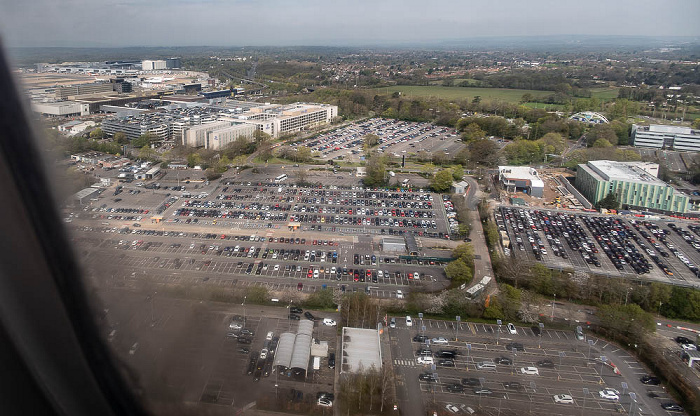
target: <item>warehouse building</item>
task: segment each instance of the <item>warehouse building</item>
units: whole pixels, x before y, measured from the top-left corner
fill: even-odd
[[[611,193],[615,194],[623,209],[644,209],[672,213],[687,213],[689,204],[689,196],[677,190],[658,178],[659,165],[654,163],[640,162],[618,162],[606,160],[598,160],[578,165],[576,180],[576,187],[593,205]]]
[[[380,339],[378,330],[357,328],[343,327],[342,332],[342,354],[341,373],[361,373],[374,367],[376,370],[380,370],[382,366],[382,359]]]
[[[696,152],[700,151],[700,130],[694,130],[689,127],[662,125],[652,125],[648,126],[632,125],[631,142],[636,147],[654,148],[681,151],[689,151]]]
[[[109,93],[113,92],[113,87],[112,83],[108,83],[97,83],[79,84],[68,86],[64,86],[56,88],[55,93],[55,98],[58,100],[65,100],[73,96],[94,94],[103,93]]]
[[[543,197],[544,187],[544,183],[534,168],[523,166],[499,166],[499,181],[506,191],[514,193],[520,191],[535,197]]]
[[[386,252],[399,253],[406,253],[406,246],[404,238],[400,237],[382,237],[381,243],[382,251]]]
[[[50,102],[48,103],[32,102],[32,110],[37,113],[47,116],[60,117],[88,115],[90,114],[90,108],[89,104],[75,102],[73,101],[63,101],[59,102]]]

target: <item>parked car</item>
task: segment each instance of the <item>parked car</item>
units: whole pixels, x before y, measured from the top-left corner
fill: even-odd
[[[308,311],[307,310],[304,314],[304,316],[309,320],[314,321],[317,319]]]
[[[437,378],[431,373],[423,373],[418,375],[420,376],[418,377],[420,381],[433,382],[437,382]]]
[[[551,360],[547,359],[544,359],[537,362],[538,367],[550,368],[554,368],[554,364]]]
[[[620,397],[619,393],[616,389],[610,388],[606,388],[598,392],[601,399],[604,399],[616,401],[620,399]]]
[[[504,382],[503,384],[504,388],[512,390],[519,390],[523,388],[523,387],[520,382],[514,381],[512,382]]]
[[[324,318],[323,320],[323,324],[327,326],[335,326],[338,324],[333,319],[329,318]]]
[[[302,308],[296,307],[297,306],[292,306],[290,309],[290,313],[294,313],[301,314],[303,312]]]
[[[432,338],[431,341],[432,344],[440,344],[444,345],[449,343],[449,342],[446,338],[442,337],[435,337],[437,338]]]
[[[291,320],[300,320],[300,315],[295,314],[291,313],[290,313],[288,317]]]
[[[507,325],[508,332],[513,335],[516,335],[517,333],[517,331],[514,325],[515,324],[509,323]]]
[[[640,380],[643,384],[652,385],[659,385],[661,382],[659,378],[654,376],[644,375]]]
[[[501,356],[502,357],[497,357],[493,360],[496,364],[507,365],[512,365],[513,363],[513,362],[510,358]]]
[[[446,386],[446,390],[449,392],[454,393],[462,393],[464,392],[464,388],[461,384],[453,383],[454,384],[449,384]]]
[[[572,396],[567,394],[561,394],[557,395],[554,395],[553,398],[555,403],[573,404],[574,400]]]
[[[538,368],[534,367],[522,367],[520,370],[522,374],[529,375],[539,375],[539,371]]]
[[[684,410],[680,405],[670,402],[669,403],[665,403],[661,404],[661,407],[665,410],[679,412],[683,412]]]

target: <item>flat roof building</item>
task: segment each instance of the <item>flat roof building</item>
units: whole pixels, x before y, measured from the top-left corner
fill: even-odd
[[[620,162],[605,160],[598,160],[578,165],[575,186],[593,204],[597,203],[611,193],[615,195],[623,208],[632,209],[646,209],[664,212],[679,213],[687,213],[689,202],[689,197],[658,178],[659,164],[644,162]]]
[[[382,366],[382,361],[380,339],[378,330],[357,328],[343,327],[342,332],[342,354],[341,373],[349,372],[352,373],[360,373],[374,367],[379,371]]]
[[[647,126],[633,125],[631,135],[631,142],[636,147],[654,148],[681,151],[689,151],[696,152],[700,151],[700,130],[694,130],[690,127],[661,125],[653,125]]]
[[[207,149],[216,150],[221,150],[225,148],[230,144],[234,142],[239,138],[243,138],[248,141],[252,141],[256,129],[253,125],[242,123],[236,123],[227,127],[214,130],[206,135],[204,147]]]
[[[521,191],[529,194],[535,197],[543,197],[544,187],[544,183],[539,176],[537,171],[533,168],[525,166],[499,166],[499,181],[507,192],[516,192]]]

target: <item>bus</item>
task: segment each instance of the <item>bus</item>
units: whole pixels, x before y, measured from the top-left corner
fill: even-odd
[[[278,176],[277,176],[274,181],[276,183],[280,183],[284,181],[288,178],[288,176],[287,174],[283,174]]]

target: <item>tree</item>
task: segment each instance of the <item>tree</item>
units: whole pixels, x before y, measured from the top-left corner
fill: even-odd
[[[683,319],[696,322],[700,321],[700,290],[675,286],[672,289],[670,297],[667,302],[662,305],[662,313],[663,315],[673,319]]]
[[[386,161],[384,157],[374,154],[369,159],[366,166],[366,175],[363,179],[363,183],[367,186],[374,187],[384,185],[386,182]]]
[[[533,101],[534,96],[530,93],[527,93],[523,94],[520,101],[521,103],[525,103]]]
[[[462,141],[469,142],[475,140],[484,138],[486,136],[486,132],[481,129],[479,125],[475,123],[471,123],[464,128],[462,135]]]
[[[694,119],[692,123],[692,128],[698,130],[700,130],[700,117],[695,119]]]
[[[141,148],[146,145],[149,145],[151,141],[154,137],[152,133],[148,132],[147,132],[132,141],[132,145],[136,148]]]
[[[445,192],[449,190],[453,182],[452,170],[448,169],[442,169],[433,176],[430,182],[431,188],[436,192]]]
[[[271,140],[271,136],[261,130],[256,129],[253,134],[253,137],[256,143],[259,143]]]
[[[96,128],[90,132],[90,138],[95,139],[102,139],[104,136],[103,130],[100,128]]]
[[[364,136],[364,144],[366,148],[370,148],[375,146],[378,145],[379,141],[379,136],[369,133]]]
[[[473,279],[471,268],[460,258],[459,258],[448,263],[445,269],[446,276],[450,279],[456,284],[469,283]]]
[[[462,179],[464,175],[464,170],[462,166],[460,165],[454,165],[449,168],[452,170],[453,179],[457,181],[463,180]]]
[[[602,209],[614,210],[618,209],[620,204],[616,197],[614,193],[610,192],[602,199],[596,203],[596,208],[599,209],[604,208]]]
[[[599,138],[593,143],[592,147],[597,148],[607,148],[612,147],[612,144],[607,140],[603,138]]]
[[[488,166],[495,166],[498,160],[498,146],[493,141],[486,139],[480,139],[471,142],[468,146],[469,152],[471,157],[471,161]]]
[[[311,149],[305,146],[300,146],[297,148],[296,155],[296,160],[302,162],[306,162],[311,160]]]
[[[463,260],[470,268],[473,266],[474,254],[472,245],[468,243],[462,243],[453,249],[452,257]]]
[[[617,135],[615,131],[610,125],[606,124],[598,124],[591,129],[586,135],[586,139],[588,147],[592,147],[598,139],[604,139],[608,141],[611,145],[617,145],[618,141]]]
[[[545,153],[556,154],[561,154],[566,148],[566,143],[562,135],[556,132],[548,132],[537,142],[541,143]]]
[[[194,168],[196,166],[200,166],[202,162],[202,159],[200,154],[196,153],[193,153],[187,156],[188,165],[190,168]]]
[[[264,161],[266,162],[273,157],[272,153],[272,149],[271,142],[268,140],[264,140],[259,142],[258,143],[258,149],[259,158]]]
[[[148,145],[144,145],[139,151],[138,156],[140,159],[145,160],[152,160],[155,158],[156,154],[155,150],[153,149]]]

